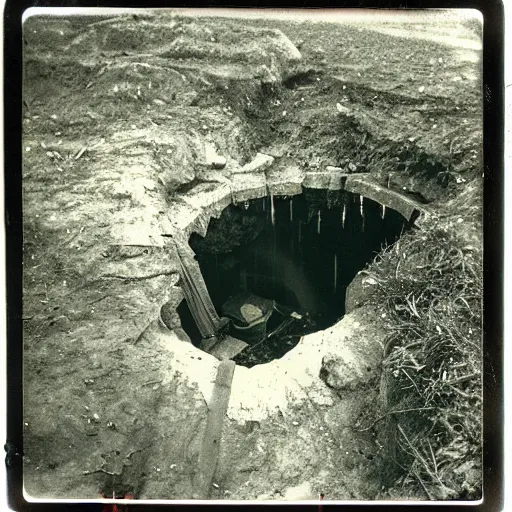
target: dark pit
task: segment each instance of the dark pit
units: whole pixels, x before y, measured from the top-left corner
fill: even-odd
[[[225,317],[234,311],[233,304],[245,303],[255,311],[256,306],[265,312],[265,305],[275,305],[267,321],[253,328],[247,328],[236,315],[231,315],[231,335],[248,343],[248,347],[233,358],[236,363],[249,367],[279,358],[295,346],[305,334],[328,328],[341,319],[345,313],[345,298],[347,287],[359,271],[369,264],[384,247],[394,243],[410,225],[401,214],[367,198],[344,191],[331,191],[306,189],[303,194],[291,197],[267,197],[229,205],[218,219],[211,219],[205,238],[193,233],[189,242],[194,251],[212,300],[219,315]],[[187,305],[184,300],[178,309],[183,328],[198,347],[201,337]]]

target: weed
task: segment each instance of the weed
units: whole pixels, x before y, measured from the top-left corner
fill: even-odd
[[[384,402],[388,428],[391,421],[396,427],[386,429],[386,443],[397,447],[395,460],[402,473],[401,485],[421,488],[429,499],[478,498],[480,494],[481,462],[482,349],[481,345],[482,281],[483,270],[481,252],[478,247],[469,246],[463,233],[446,229],[441,221],[431,221],[424,231],[406,234],[399,242],[382,253],[370,270],[378,286],[369,301],[381,306],[382,312],[389,320],[389,337],[385,349],[382,373],[386,381]]]

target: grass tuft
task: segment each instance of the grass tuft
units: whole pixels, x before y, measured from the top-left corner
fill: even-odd
[[[468,244],[462,230],[445,229],[439,221],[431,221],[424,231],[407,233],[400,241],[383,252],[371,267],[371,274],[377,284],[370,299],[388,323],[389,335],[385,346],[382,377],[385,383],[383,396],[386,444],[395,447],[387,455],[395,460],[400,478],[394,481],[394,488],[415,488],[429,499],[477,499],[481,496],[482,364],[482,277],[483,273],[481,249]]]

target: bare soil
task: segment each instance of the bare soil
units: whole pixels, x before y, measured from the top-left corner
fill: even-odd
[[[29,18],[25,23],[23,146],[24,273],[23,277],[25,486],[30,496],[96,498],[133,492],[136,497],[179,499],[191,497],[194,463],[208,407],[201,390],[174,371],[175,355],[150,336],[139,336],[158,316],[161,305],[173,298],[177,263],[163,245],[160,237],[168,206],[197,183],[219,179],[210,173],[205,147],[213,144],[230,165],[245,165],[258,151],[274,156],[278,167],[292,163],[308,170],[332,165],[369,173],[374,180],[465,220],[452,226],[474,237],[481,206],[482,142],[481,63],[476,34],[459,26],[459,35],[473,44],[454,45],[430,36],[411,38],[361,25],[260,20],[191,19],[168,15],[107,18]],[[349,429],[360,413],[362,393],[370,403],[378,385],[374,382],[320,411],[306,403],[285,420],[278,415],[257,425],[226,420],[218,483],[211,497],[233,499],[280,499],[288,488],[307,482],[312,493],[324,492],[328,498],[375,499],[381,486],[373,458],[380,449],[370,435],[350,434],[351,445],[346,447],[338,432]]]

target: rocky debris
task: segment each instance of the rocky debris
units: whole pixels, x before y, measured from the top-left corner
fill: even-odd
[[[377,367],[374,356],[370,359],[366,368],[362,367],[359,360],[353,356],[355,355],[349,351],[345,351],[339,354],[331,353],[327,353],[322,359],[322,363],[319,376],[329,387],[337,391],[353,391],[359,387],[371,383],[377,376]]]
[[[184,134],[175,134],[175,137],[164,146],[153,146],[153,153],[154,159],[160,168],[159,178],[160,182],[164,185],[167,192],[171,193],[175,191],[181,186],[185,185],[193,181],[196,177],[195,168],[195,160],[194,153],[198,154],[197,141]]]
[[[250,162],[245,165],[240,169],[235,172],[240,173],[259,173],[264,171],[270,167],[274,163],[274,159],[272,156],[261,153],[257,153],[254,159]]]
[[[210,354],[220,360],[225,359],[232,359],[239,353],[245,349],[249,345],[242,341],[231,336],[227,336],[223,339],[210,350]]]
[[[284,493],[284,500],[289,501],[295,501],[314,500],[318,499],[318,495],[315,495],[312,490],[311,486],[309,482],[304,482],[296,486],[287,488]]]
[[[340,114],[344,114],[347,115],[350,113],[350,109],[344,106],[339,103],[337,103],[336,106],[337,110]]]
[[[205,155],[205,162],[207,167],[216,170],[220,170],[224,168],[227,163],[227,159],[223,156],[218,154],[214,145],[209,143],[210,144],[206,144]]]
[[[365,272],[360,272],[356,275],[347,288],[345,302],[345,312],[346,314],[361,306],[372,285],[376,284],[376,282],[373,278],[366,276]]]

